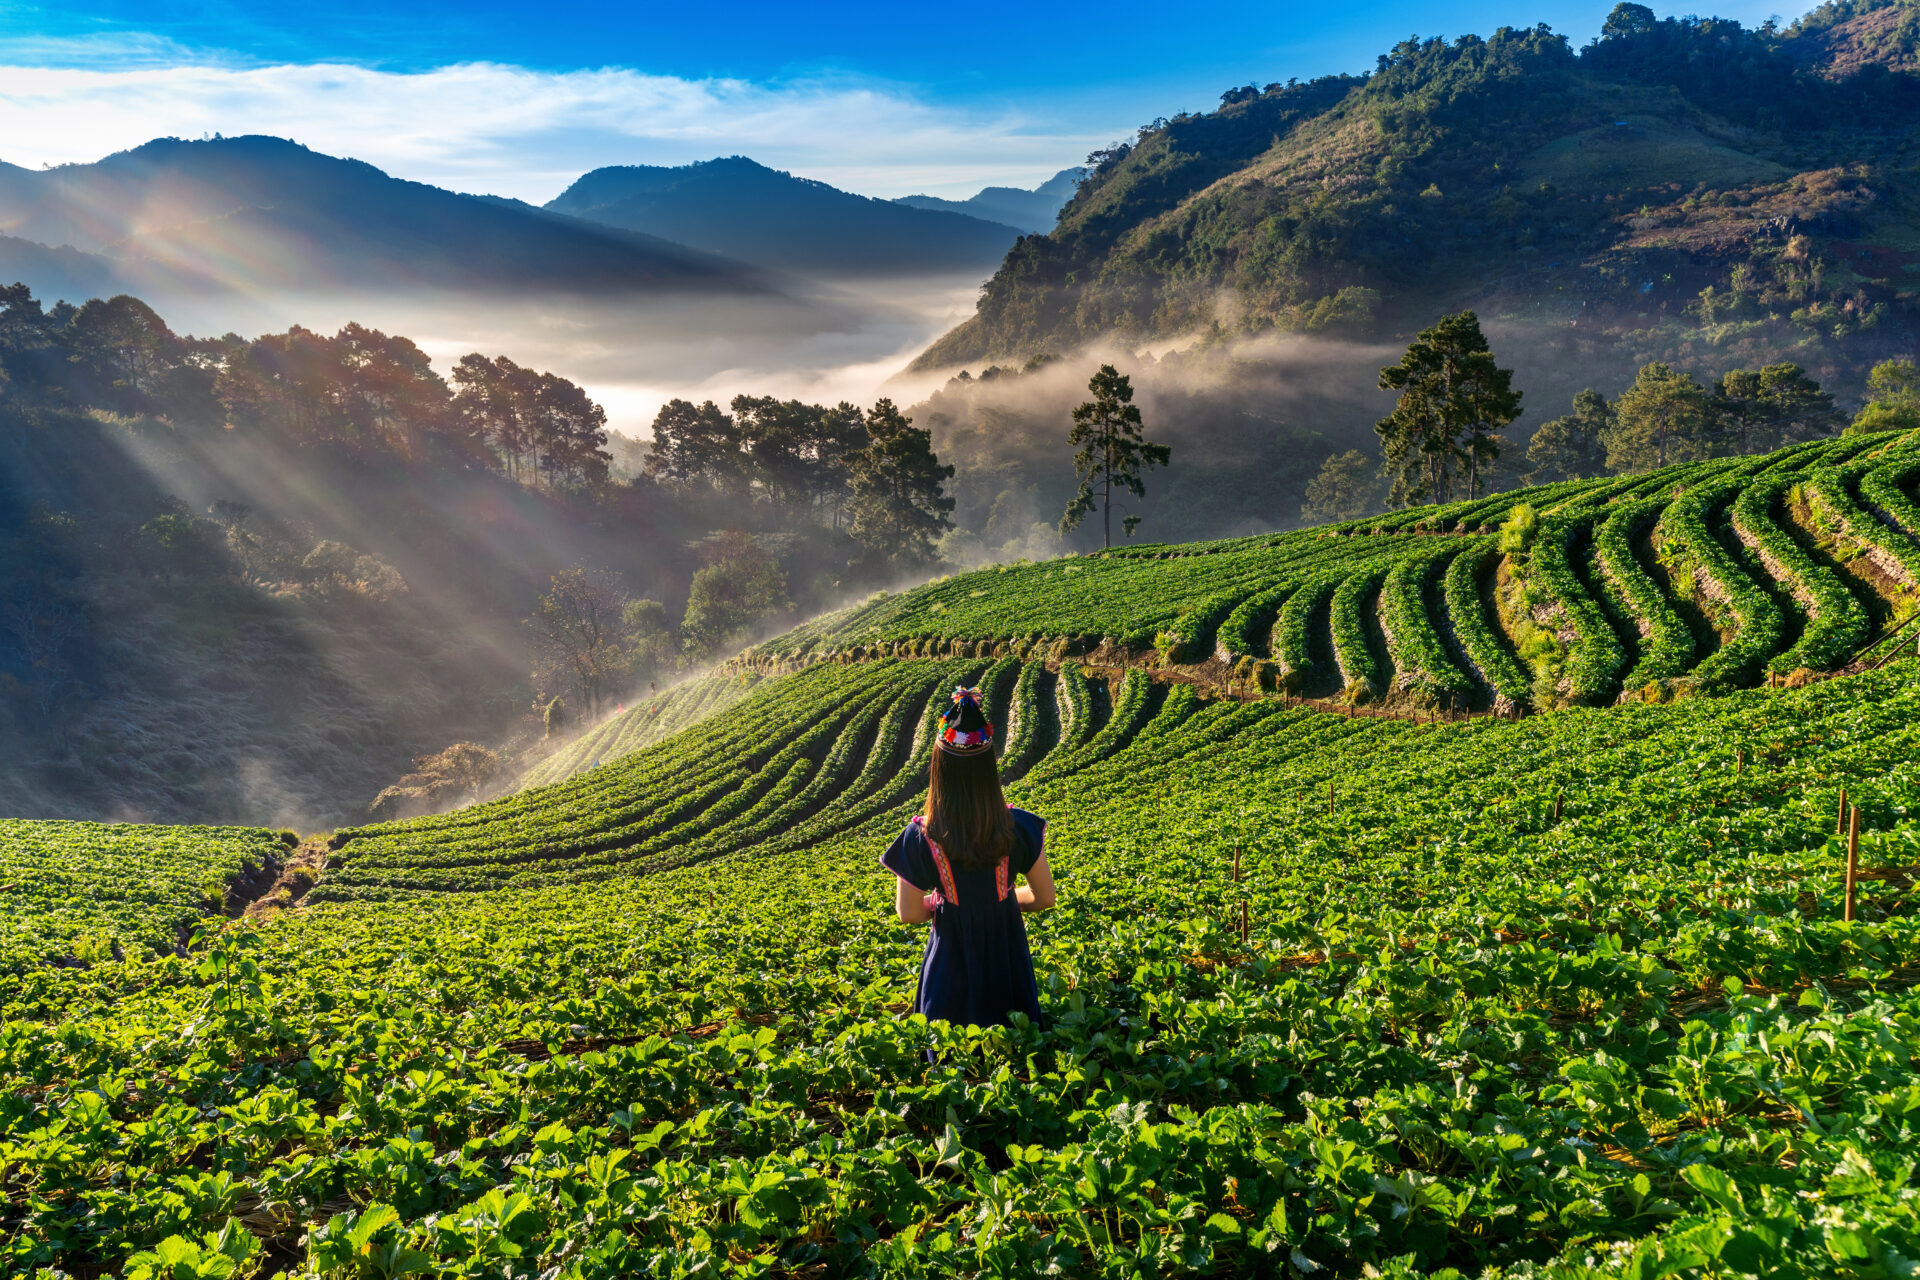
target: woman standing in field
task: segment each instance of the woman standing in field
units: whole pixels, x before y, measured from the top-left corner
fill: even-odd
[[[1040,1021],[1037,989],[1022,915],[1055,906],[1055,890],[1044,849],[1046,824],[1042,818],[1007,804],[1000,785],[991,724],[984,717],[979,689],[959,688],[944,715],[932,758],[927,813],[914,819],[883,855],[882,864],[896,875],[896,912],[906,924],[931,923],[913,1009],[931,1019],[981,1026],[1007,1023],[1015,1011]]]

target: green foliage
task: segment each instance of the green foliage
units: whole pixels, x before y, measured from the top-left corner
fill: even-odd
[[[1617,1274],[1704,1257],[1758,1272],[1913,1247],[1910,1169],[1892,1112],[1907,1096],[1920,1022],[1897,980],[1918,944],[1898,886],[1864,881],[1858,921],[1840,922],[1833,797],[1845,785],[1867,816],[1866,863],[1907,861],[1920,685],[1889,672],[1776,692],[1454,726],[1342,718],[1274,703],[1210,702],[1133,677],[1095,738],[1050,752],[1010,797],[1047,815],[1063,905],[1031,926],[1048,1025],[970,1031],[888,1013],[911,994],[920,934],[877,922],[891,889],[872,858],[912,809],[924,756],[893,756],[894,800],[875,810],[860,796],[864,743],[885,736],[860,712],[821,746],[836,775],[806,842],[769,849],[763,827],[733,831],[713,867],[514,892],[319,905],[257,930],[201,938],[193,966],[48,976],[10,992],[0,1092],[10,1110],[8,1169],[34,1186],[0,1230],[9,1267],[228,1277],[257,1262],[260,1245],[228,1220],[258,1200],[276,1205],[276,1232],[306,1237],[288,1268],[316,1276],[688,1273],[806,1256],[830,1274],[871,1266],[949,1276],[1038,1271],[1261,1270],[1277,1250],[1340,1274],[1534,1269],[1571,1277],[1601,1255]],[[949,664],[817,666],[768,684],[798,710],[873,695],[923,666],[912,722],[958,672]],[[648,753],[662,798],[689,761],[767,737],[769,694]]]
[[[1713,533],[1710,522],[1724,512],[1736,492],[1725,483],[1691,488],[1669,505],[1660,520],[1664,538],[1662,555],[1678,577],[1696,581],[1705,607],[1724,616],[1733,634],[1693,672],[1693,676],[1702,687],[1715,688],[1750,680],[1768,657],[1778,650],[1784,631],[1784,619],[1777,603]]]
[[[1626,663],[1622,645],[1600,606],[1574,569],[1572,542],[1587,531],[1578,521],[1547,522],[1536,537],[1525,574],[1529,591],[1541,595],[1558,615],[1565,618],[1575,635],[1565,668],[1572,699],[1588,704],[1608,701],[1618,689]]]
[[[1521,395],[1511,388],[1512,371],[1497,366],[1473,311],[1449,315],[1418,335],[1398,364],[1381,369],[1378,385],[1399,395],[1393,412],[1375,425],[1392,485],[1388,500],[1403,507],[1429,496],[1447,502],[1457,465],[1465,468],[1469,502],[1477,496],[1479,470],[1499,457],[1501,430],[1519,416]]]
[[[1618,472],[1637,472],[1663,468],[1669,463],[1705,458],[1710,451],[1711,403],[1708,392],[1690,375],[1658,361],[1642,366],[1634,384],[1621,393],[1613,405],[1615,427],[1606,439],[1608,469]]]
[[[1632,543],[1657,521],[1667,502],[1662,498],[1622,503],[1598,525],[1595,537],[1595,563],[1608,589],[1617,592],[1640,631],[1640,657],[1622,681],[1631,690],[1681,675],[1695,660],[1695,645],[1691,630],[1635,555]]]
[[[1059,527],[1062,534],[1070,532],[1097,509],[1102,516],[1103,546],[1111,548],[1111,515],[1117,488],[1139,498],[1145,495],[1143,471],[1170,463],[1170,448],[1143,440],[1140,409],[1132,404],[1133,392],[1129,376],[1119,374],[1112,365],[1101,365],[1088,384],[1094,398],[1075,409],[1068,444],[1076,448],[1073,459],[1079,489],[1062,516]],[[1130,514],[1123,519],[1124,534],[1131,538],[1140,518]]]
[[[1512,507],[1499,529],[1497,547],[1502,554],[1511,556],[1523,553],[1532,546],[1539,532],[1539,513],[1530,503],[1520,502]]]
[[[1772,515],[1772,507],[1792,485],[1791,478],[1774,478],[1745,486],[1733,504],[1734,526],[1743,537],[1751,540],[1772,576],[1787,578],[1787,586],[1808,618],[1799,642],[1769,661],[1768,670],[1785,674],[1801,668],[1823,670],[1842,665],[1868,636],[1869,620],[1866,611],[1833,570],[1813,559]]]
[[[910,420],[899,413],[890,400],[882,399],[869,411],[866,421],[867,446],[850,458],[849,500],[852,536],[880,560],[901,568],[930,563],[938,537],[953,527],[948,515],[956,503],[943,494],[943,482],[953,478],[955,467],[940,464],[932,450],[930,432],[913,428]]]
[[[0,972],[18,974],[68,956],[89,963],[111,960],[117,948],[133,959],[173,948],[175,928],[193,920],[211,897],[218,903],[227,882],[246,868],[263,868],[286,852],[278,833],[259,829],[0,820],[0,913]]]
[[[1831,398],[1798,364],[1780,361],[1757,370],[1735,369],[1722,376],[1716,385],[1712,409],[1716,431],[1738,453],[1765,452],[1791,443],[1837,434],[1844,421]]]
[[[1376,508],[1379,500],[1379,485],[1373,474],[1375,467],[1373,460],[1359,450],[1348,450],[1342,453],[1330,456],[1307,486],[1300,512],[1300,519],[1307,524],[1345,522],[1364,516]]]
[[[1479,579],[1490,572],[1502,553],[1498,548],[1483,546],[1462,551],[1447,565],[1444,581],[1445,608],[1456,637],[1471,662],[1496,695],[1513,704],[1523,704],[1530,688],[1526,674],[1501,640],[1480,597]]]
[[[707,562],[694,576],[680,633],[684,651],[690,660],[699,661],[712,657],[731,643],[736,643],[771,616],[790,608],[786,580],[773,558],[746,533],[737,529],[724,532],[707,553]]]
[[[1878,363],[1870,372],[1868,382],[1869,398],[1853,421],[1850,429],[1856,433],[1920,429],[1920,369],[1911,358],[1899,358]]]
[[[1589,388],[1576,394],[1571,414],[1544,422],[1533,436],[1526,455],[1531,468],[1527,476],[1528,482],[1586,478],[1602,474],[1606,471],[1606,442],[1615,426],[1613,409],[1599,392]]]
[[[1238,593],[1222,593],[1201,600],[1185,612],[1164,631],[1157,634],[1154,642],[1164,661],[1173,664],[1197,662],[1215,653],[1217,634],[1244,597]]]
[[[1390,672],[1370,641],[1366,620],[1374,608],[1381,585],[1389,570],[1384,564],[1363,568],[1342,580],[1331,597],[1329,612],[1332,647],[1346,694],[1354,701],[1367,701],[1386,692]]]

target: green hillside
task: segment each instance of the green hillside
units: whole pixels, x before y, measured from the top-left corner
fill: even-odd
[[[1231,89],[1216,110],[1158,119],[1091,159],[1092,173],[1049,234],[1023,237],[982,292],[977,314],[922,353],[920,369],[1066,353],[1087,342],[1142,343],[1190,335],[1289,332],[1360,338],[1410,332],[1440,313],[1471,304],[1487,320],[1578,351],[1607,371],[1655,358],[1689,363],[1791,358],[1850,390],[1871,361],[1910,347],[1916,324],[1916,106],[1920,104],[1920,22],[1908,0],[1849,0],[1825,6],[1786,30],[1694,17],[1659,19],[1639,4],[1620,4],[1599,40],[1579,50],[1544,26],[1448,39],[1408,39],[1381,56],[1374,73]]]
[[[1879,434],[1407,512],[1327,529],[993,568],[877,598],[774,639],[671,696],[691,727],[619,756],[631,719],[551,768],[561,780],[453,813],[332,833],[325,872],[301,906],[238,923],[176,956],[159,947],[75,956],[55,932],[10,940],[0,1035],[0,1269],[10,1274],[431,1276],[1254,1275],[1902,1275],[1920,1262],[1911,1125],[1920,1029],[1912,876],[1920,862],[1920,664],[1902,660],[1920,563],[1920,435]],[[1047,1025],[971,1031],[905,1018],[922,936],[893,922],[879,851],[920,803],[934,714],[957,682],[985,689],[1011,800],[1046,815],[1062,905],[1031,923]],[[124,852],[96,848],[109,827],[0,826],[0,861],[34,893],[26,845],[103,883]],[[1846,914],[1844,804],[1860,822],[1855,919]]]

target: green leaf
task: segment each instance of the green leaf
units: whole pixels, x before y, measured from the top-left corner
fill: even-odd
[[[1697,1190],[1701,1195],[1726,1212],[1737,1215],[1744,1213],[1745,1206],[1740,1191],[1731,1178],[1717,1168],[1702,1163],[1686,1166],[1681,1173],[1682,1178]]]

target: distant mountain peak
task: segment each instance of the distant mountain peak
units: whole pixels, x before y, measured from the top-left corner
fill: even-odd
[[[283,137],[249,135],[203,139],[158,138],[94,162],[40,171],[0,169],[0,233],[43,245],[70,246],[110,262],[125,287],[162,293],[321,287],[379,292],[413,288],[495,292],[513,290],[604,296],[624,291],[695,290],[767,292],[760,272],[644,234],[562,217],[515,202],[479,198],[389,176],[366,162],[327,155]],[[72,259],[60,259],[67,277],[79,271]]]
[[[642,232],[780,270],[832,276],[923,275],[993,269],[1017,237],[1018,228],[967,214],[926,210],[855,194],[736,155],[676,166],[608,166],[585,173],[545,208],[555,212]]]
[[[964,200],[953,200],[921,194],[898,197],[896,203],[931,211],[955,212],[1011,225],[1028,232],[1044,233],[1052,229],[1061,210],[1074,194],[1087,172],[1084,168],[1074,167],[1061,171],[1033,190],[993,185]]]

